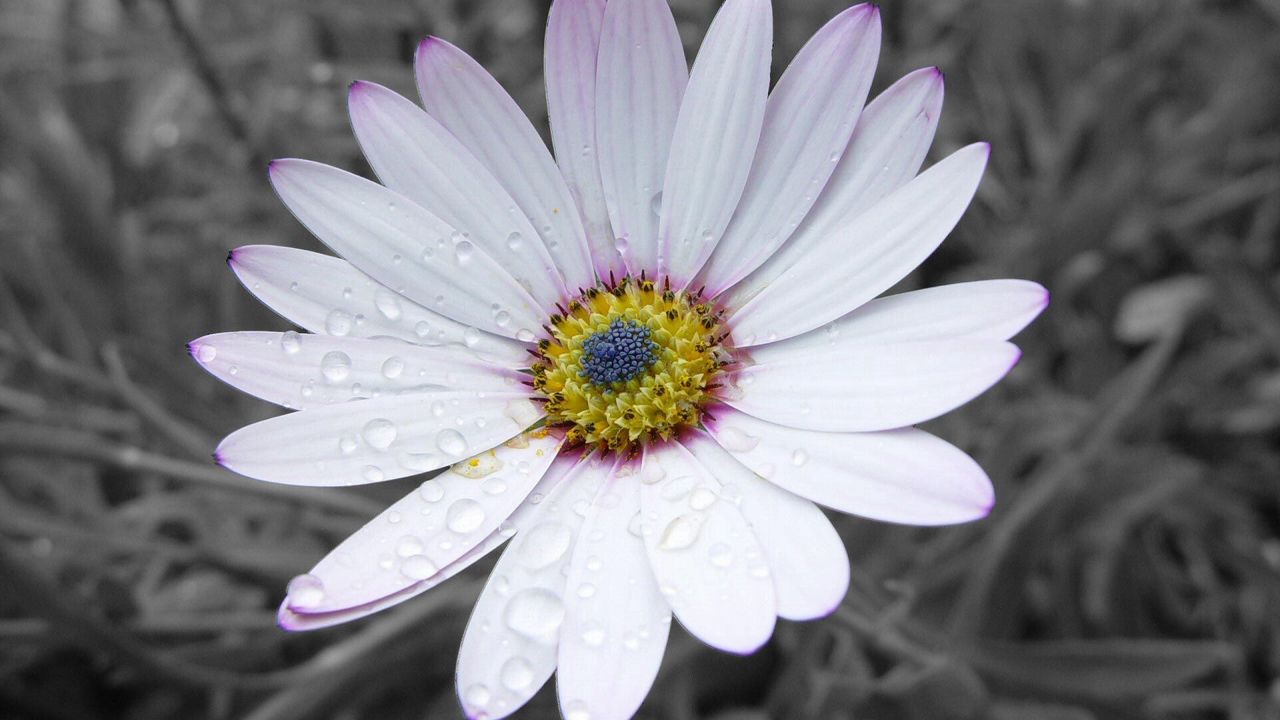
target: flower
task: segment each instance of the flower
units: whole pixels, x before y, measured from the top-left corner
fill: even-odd
[[[236,332],[198,338],[189,349],[204,368],[242,390],[296,411],[233,432],[216,450],[219,463],[246,476],[292,485],[339,486],[390,480],[449,467],[385,511],[290,586],[279,619],[285,629],[319,628],[367,615],[429,590],[513,537],[475,607],[458,661],[458,691],[469,716],[496,718],[515,712],[554,673],[566,718],[628,717],[639,707],[657,672],[673,615],[696,637],[728,652],[751,653],[770,638],[776,618],[811,619],[831,613],[846,592],[849,574],[846,549],[817,504],[870,518],[919,525],[957,523],[985,516],[994,501],[990,480],[966,453],[912,425],[948,412],[992,386],[1016,363],[1020,351],[1007,341],[1046,307],[1047,295],[1037,284],[1009,279],[956,284],[876,298],[924,261],[952,229],[975,193],[990,150],[984,143],[963,147],[917,176],[938,121],[944,80],[935,68],[911,72],[863,108],[880,46],[879,12],[871,4],[849,8],[816,33],[769,93],[771,10],[768,0],[728,0],[715,18],[690,73],[667,3],[654,0],[555,0],[548,23],[545,75],[555,157],[501,86],[462,50],[433,37],[420,44],[415,67],[424,109],[381,86],[358,81],[349,90],[352,126],[381,184],[303,159],[272,162],[270,179],[289,210],[343,259],[282,247],[244,246],[230,254],[231,269],[263,302],[309,333]]]

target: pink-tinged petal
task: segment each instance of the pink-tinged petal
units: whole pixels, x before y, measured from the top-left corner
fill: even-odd
[[[853,6],[830,21],[801,49],[768,98],[759,144],[742,197],[727,228],[693,285],[706,288],[713,295],[735,283],[766,260],[796,230],[829,180],[846,148],[871,85],[880,45],[880,19],[877,7],[867,4]]]
[[[614,234],[628,271],[635,276],[646,270],[651,277],[657,270],[658,248],[658,213],[662,204],[661,194],[675,125],[688,80],[688,68],[676,24],[666,0],[611,0],[606,6],[596,75],[597,91],[596,122],[601,180]]]
[[[718,649],[741,654],[753,652],[769,640],[775,624],[777,605],[769,570],[757,538],[731,499],[722,497],[722,484],[677,441],[646,449],[641,474],[642,533],[651,565],[660,589],[683,626],[693,635]]]
[[[538,301],[545,314],[550,314],[567,293],[560,273],[532,224],[498,180],[453,134],[411,101],[378,84],[358,81],[350,87],[349,106],[353,127],[371,166],[385,185],[407,197],[467,237],[489,255]]]
[[[875,98],[861,114],[847,148],[811,211],[790,239],[749,276],[722,295],[721,300],[727,307],[738,308],[768,285],[837,229],[847,224],[886,195],[910,181],[918,171],[932,142],[940,113],[943,96],[943,76],[934,68],[927,68],[907,75]]]
[[[764,480],[738,461],[715,440],[699,430],[683,441],[686,447],[723,485],[722,496],[732,498],[757,537],[772,574],[779,616],[790,620],[807,620],[827,616],[838,607],[847,591],[850,577],[849,560],[844,544],[829,520],[813,503]]]
[[[1005,376],[1018,360],[1021,352],[1011,343],[994,340],[955,339],[878,343],[837,342],[833,347],[813,348],[752,348],[753,362],[731,376],[723,400],[738,409],[761,418],[792,427],[834,432],[866,432],[904,427],[940,416],[979,396]]]
[[[564,470],[564,479],[520,520],[517,536],[496,564],[472,612],[461,644],[457,667],[457,691],[468,718],[504,718],[519,709],[540,689],[556,668],[560,632],[565,620],[565,583],[575,544],[579,542],[584,518],[583,512],[613,467],[594,456]]]
[[[342,259],[289,247],[260,245],[240,247],[229,254],[228,264],[241,282],[262,302],[289,321],[313,333],[357,337],[391,337],[423,345],[462,344],[495,363],[513,367],[527,365],[529,357],[526,344],[481,331],[430,310],[386,288]]]
[[[392,291],[475,328],[507,337],[532,340],[545,315],[526,289],[471,240],[409,199],[382,186],[336,168],[304,160],[279,160],[272,162],[270,175],[274,188],[295,216],[321,241]]]
[[[462,346],[421,346],[390,338],[348,338],[290,332],[237,332],[209,335],[190,342],[189,351],[205,370],[240,390],[290,409],[307,408],[384,395],[443,390],[504,391],[520,390],[527,377],[511,368],[487,362]]]
[[[488,72],[464,52],[443,40],[433,37],[421,42],[416,55],[415,66],[418,88],[426,110],[465,145],[498,179],[532,223],[571,289],[593,285],[594,275],[586,236],[576,204],[548,149],[527,117],[510,96]]]
[[[323,592],[319,598],[293,593],[288,606],[297,613],[324,613],[356,607],[394,594],[435,575],[439,570],[457,561],[496,530],[508,519],[547,471],[558,452],[562,438],[536,430],[460,462],[427,481],[350,536],[311,570],[309,575],[320,580]]]
[[[772,38],[772,14],[769,0],[729,0],[719,10],[708,31],[694,65],[675,127],[664,184],[659,231],[659,270],[680,289],[690,282],[714,249],[729,222],[746,185],[761,133],[767,99]]]
[[[554,0],[549,13],[544,50],[544,63],[548,114],[556,161],[580,212],[593,265],[598,276],[605,278],[625,275],[625,267],[615,246],[597,160],[599,148],[596,124],[597,95],[596,68],[605,11],[605,0]]]
[[[960,149],[846,224],[836,228],[809,248],[809,252],[731,315],[735,341],[741,347],[780,340],[817,328],[855,309],[897,283],[927,258],[953,229],[974,196],[989,155],[989,145],[982,142]]]
[[[707,429],[735,459],[760,476],[789,491],[836,510],[878,520],[915,525],[941,525],[964,522],[985,516],[995,501],[990,479],[968,455],[950,444],[923,431],[911,428],[869,433],[831,433],[802,430],[771,423],[726,407],[716,409]]]
[[[542,417],[541,407],[533,403],[525,392],[441,391],[386,396],[317,407],[275,417],[241,428],[224,439],[215,452],[219,463],[238,473],[261,480],[293,485],[336,486],[370,483],[413,475],[451,465],[474,453],[487,450],[517,435]]]
[[[987,280],[939,286],[882,297],[869,302],[841,318],[821,328],[782,341],[753,348],[749,353],[760,362],[769,357],[802,357],[814,352],[874,343],[895,343],[919,340],[974,339],[1005,340],[1017,334],[1041,313],[1048,304],[1049,293],[1037,283],[1021,280]]]
[[[640,491],[635,473],[638,464],[632,463],[620,467],[613,477],[602,486],[591,503],[570,565],[565,594],[566,618],[560,637],[557,683],[561,712],[565,717],[630,718],[636,713],[656,678],[666,646],[672,610],[659,591],[640,534]]]

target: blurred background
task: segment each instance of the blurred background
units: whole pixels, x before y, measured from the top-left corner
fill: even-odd
[[[948,243],[903,287],[1001,276],[1037,279],[1054,293],[1050,311],[1017,339],[1026,355],[1005,383],[930,428],[973,453],[996,482],[999,502],[989,520],[952,528],[914,529],[837,516],[854,564],[854,588],[832,618],[780,625],[773,641],[751,658],[719,654],[676,630],[643,718],[1103,720],[1113,718],[1280,718],[1280,3],[1268,0],[883,0],[884,48],[874,93],[908,70],[936,63],[947,73],[946,105],[932,159],[980,138],[994,144],[993,160],[975,202]],[[458,718],[452,671],[463,626],[490,561],[397,609],[347,627],[288,635],[273,620],[286,583],[415,481],[328,492],[255,483],[220,470],[209,457],[218,437],[275,410],[214,381],[186,356],[185,341],[215,331],[288,328],[242,289],[223,264],[228,248],[255,242],[319,248],[277,201],[265,178],[268,158],[299,155],[367,173],[344,114],[349,81],[373,79],[414,97],[410,57],[420,37],[440,34],[477,56],[546,132],[541,59],[546,0],[0,0],[0,719]],[[848,3],[825,0],[776,0],[775,76],[810,34]],[[671,0],[691,59],[718,2]],[[517,717],[558,717],[550,685]]]

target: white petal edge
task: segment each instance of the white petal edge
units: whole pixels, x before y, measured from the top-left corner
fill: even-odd
[[[729,222],[743,193],[760,138],[768,93],[772,38],[772,12],[769,0],[728,0],[717,12],[697,56],[675,126],[665,178],[658,237],[660,273],[669,277],[677,290],[685,287],[710,255]]]
[[[495,720],[509,715],[525,704],[545,683],[557,667],[559,635],[565,621],[566,574],[584,522],[585,510],[612,469],[612,463],[603,463],[595,456],[576,463],[564,471],[564,481],[518,519],[518,534],[498,560],[472,612],[459,650],[456,683],[459,698],[468,717]]]
[[[838,511],[889,522],[927,526],[967,522],[987,515],[994,502],[994,491],[986,474],[965,452],[925,431],[910,428],[870,433],[826,433],[791,428],[762,420],[729,408],[717,408],[707,426],[711,435],[739,462],[762,477],[788,491]]]
[[[566,480],[571,469],[577,465],[580,456],[575,453],[561,453],[515,511],[504,523],[452,563],[441,567],[437,573],[414,583],[393,594],[381,597],[372,597],[365,603],[327,612],[318,612],[297,606],[307,598],[286,597],[280,607],[278,615],[279,625],[288,631],[306,631],[330,627],[363,618],[422,594],[465,570],[523,529],[528,528],[543,501],[553,493]],[[304,596],[308,586],[314,587],[314,580],[320,580],[320,586],[323,591],[323,579],[309,574],[300,577]]]
[[[731,315],[736,341],[742,347],[785,339],[813,329],[846,314],[893,286],[933,253],[958,222],[974,196],[991,150],[987,143],[977,143],[958,150],[841,227],[835,228],[792,266]]]
[[[544,317],[536,300],[490,257],[462,234],[409,199],[378,184],[330,166],[303,160],[275,160],[270,167],[271,182],[290,211],[320,240],[390,290],[479,330],[531,342]]]
[[[547,315],[568,294],[562,277],[536,230],[498,180],[445,128],[413,102],[378,84],[360,81],[352,84],[349,93],[349,109],[353,128],[368,161],[386,187],[404,195],[476,243],[534,297]]]
[[[565,595],[566,621],[561,631],[557,677],[557,691],[562,715],[567,718],[582,716],[602,720],[630,718],[637,712],[656,678],[666,646],[671,620],[671,609],[659,591],[640,534],[640,490],[637,476],[638,462],[622,465],[599,489],[590,506],[570,563]]]
[[[766,360],[743,368],[729,377],[723,400],[733,407],[766,420],[797,428],[834,432],[865,432],[905,427],[937,417],[972,400],[1002,379],[1020,359],[1020,351],[1012,344],[996,340],[953,339],[879,343],[839,343],[834,347],[800,353],[760,353]]]
[[[555,159],[580,212],[593,265],[597,276],[603,278],[623,276],[627,270],[615,245],[598,164],[599,146],[596,123],[597,101],[596,68],[606,4],[604,0],[554,0],[549,13],[544,48],[544,66],[548,114]]]
[[[890,192],[904,185],[916,175],[932,142],[941,110],[943,95],[943,75],[935,68],[926,68],[906,75],[875,98],[861,113],[849,143],[835,170],[809,214],[793,235],[756,270],[721,296],[722,303],[730,308],[739,308],[804,256],[836,228],[847,224]]]
[[[880,18],[877,6],[863,3],[843,11],[818,31],[797,54],[768,97],[759,144],[742,197],[727,228],[693,284],[715,296],[759,266],[794,232],[814,204],[844,154],[872,82],[880,46]]]
[[[495,361],[512,366],[528,365],[527,344],[482,331],[439,314],[393,292],[340,258],[283,246],[255,245],[239,247],[229,253],[228,264],[242,284],[262,302],[287,320],[313,333],[357,337],[393,337],[423,345],[462,344]]]
[[[642,531],[649,560],[660,589],[679,621],[692,635],[720,650],[740,654],[752,653],[770,639],[775,625],[777,605],[768,566],[753,532],[733,502],[723,499],[720,482],[677,441],[646,449],[641,472]]]
[[[415,71],[419,93],[427,111],[462,142],[500,181],[535,227],[571,290],[593,284],[594,274],[585,232],[573,197],[550,152],[528,118],[511,97],[481,65],[460,49],[439,38],[429,37],[419,45],[415,59]]]
[[[917,340],[968,339],[1006,340],[1020,332],[1048,306],[1049,294],[1040,284],[1023,280],[1002,279],[959,283],[928,288],[878,298],[825,326],[782,341],[753,347],[749,353],[758,363],[787,357],[800,358],[812,352],[868,343],[892,343]]]
[[[328,336],[307,333],[242,331],[209,335],[190,341],[189,352],[205,370],[237,389],[289,409],[300,409],[385,395],[438,390],[509,391],[520,390],[528,377],[511,369],[488,362],[462,346],[420,346],[392,338],[372,339]]]
[[[372,483],[404,477],[444,467],[512,438],[542,418],[542,409],[521,392],[428,391],[321,406],[278,416],[246,426],[226,437],[214,453],[219,463],[236,472],[257,479],[290,485],[337,486]]]
[[[850,577],[849,559],[844,543],[822,511],[811,502],[761,478],[739,462],[714,439],[701,430],[682,439],[683,444],[723,484],[722,496],[731,497],[757,537],[772,574],[779,616],[791,620],[808,620],[827,616],[839,606],[848,589]]]
[[[672,12],[665,0],[612,0],[606,4],[596,75],[596,120],[600,176],[613,231],[627,271],[636,276],[643,272],[654,276],[658,267],[658,222],[662,201],[661,195],[676,121],[688,81],[688,66]]]

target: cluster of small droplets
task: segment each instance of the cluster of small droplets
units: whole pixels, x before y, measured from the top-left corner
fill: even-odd
[[[608,328],[589,337],[582,345],[583,354],[581,376],[598,386],[604,386],[633,379],[648,369],[657,359],[658,345],[651,340],[651,330],[633,321],[615,318]]]
[[[702,300],[701,292],[678,291],[643,278],[627,278],[588,289],[550,318],[546,337],[538,343],[537,360],[531,369],[533,386],[544,402],[548,425],[564,428],[569,446],[585,445],[612,452],[630,454],[648,441],[672,439],[682,428],[697,426],[718,385],[716,378],[731,357],[723,345],[727,337],[721,323],[722,312]]]

